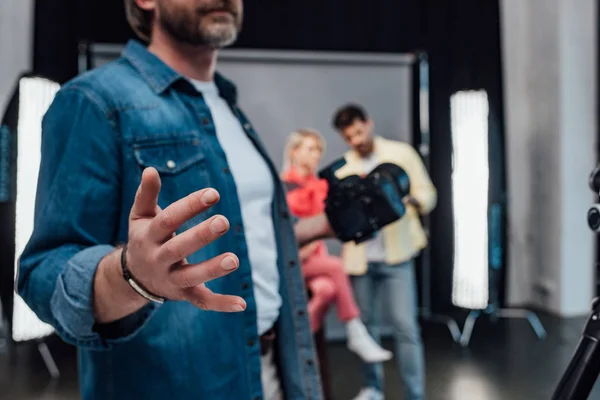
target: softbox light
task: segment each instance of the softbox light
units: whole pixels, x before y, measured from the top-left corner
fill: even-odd
[[[60,87],[58,83],[34,75],[24,75],[18,81],[15,90],[4,115],[0,127],[0,215],[2,222],[0,238],[2,250],[0,257],[0,297],[10,333],[10,339],[14,342],[23,342],[42,339],[54,333],[53,327],[41,321],[15,291],[15,281],[17,273],[17,262],[32,233],[36,192],[41,153],[41,121]]]
[[[489,175],[488,146],[488,122],[489,108],[487,94],[484,90],[456,92],[451,98],[451,121],[453,149],[453,170],[452,174],[454,218],[454,266],[452,300],[454,305],[468,309],[486,309],[489,298],[488,275],[488,197]]]
[[[486,91],[482,90],[458,91],[451,96],[451,122],[453,145],[453,196],[455,241],[452,301],[455,306],[470,310],[464,325],[459,343],[464,347],[468,346],[476,320],[482,315],[498,318],[519,318],[528,320],[538,338],[546,338],[546,332],[535,312],[525,309],[500,308],[498,278],[501,266],[497,252],[500,232],[501,214],[500,206],[489,202],[490,164],[489,156],[490,108]]]

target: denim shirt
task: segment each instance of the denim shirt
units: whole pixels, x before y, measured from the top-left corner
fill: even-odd
[[[61,88],[43,121],[42,155],[33,234],[20,260],[18,292],[42,320],[53,325],[64,340],[78,347],[81,391],[84,399],[94,400],[129,399],[206,399],[247,400],[262,399],[260,350],[250,265],[236,186],[217,136],[210,112],[200,93],[184,78],[136,42],[130,42],[118,60],[77,77]],[[228,251],[234,252],[240,259],[240,268],[228,276],[206,283],[213,292],[242,296],[247,303],[247,311],[239,313],[220,313],[201,310],[187,302],[169,301],[161,305],[152,303],[118,322],[120,334],[114,337],[100,334],[95,327],[92,292],[94,275],[100,260],[128,237],[128,217],[143,169],[152,166],[158,170],[163,181],[158,204],[163,208],[199,189],[213,187],[221,193],[221,201],[210,210],[185,223],[179,233],[218,213],[227,216],[232,228],[225,236],[188,257],[189,263],[197,263]],[[307,314],[305,287],[297,256],[297,246],[281,183],[275,169],[251,124],[238,107],[234,85],[218,74],[215,79],[222,97],[226,99],[252,141],[269,165],[275,184],[271,221],[255,221],[274,224],[278,245],[278,266],[281,277],[280,292],[284,301],[276,324],[277,338],[275,349],[286,399],[322,399],[318,367]]]

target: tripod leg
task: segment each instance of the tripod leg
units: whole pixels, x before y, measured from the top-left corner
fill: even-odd
[[[460,343],[462,347],[467,347],[469,344],[471,336],[474,326],[476,320],[480,314],[480,311],[476,310],[472,310],[469,314],[465,322],[462,334],[460,338]]]
[[[592,310],[586,322],[581,337],[573,355],[560,381],[557,386],[553,395],[552,400],[580,400],[587,399],[595,385],[600,373],[600,299],[596,297],[593,301]]]
[[[449,329],[454,342],[458,343],[460,341],[461,337],[461,333],[459,328],[458,325],[454,319],[449,318],[446,323]]]
[[[536,313],[530,312],[527,317],[528,320],[539,339],[544,339],[547,337],[547,333],[537,315]]]
[[[50,374],[53,379],[58,379],[60,376],[60,372],[46,343],[42,341],[38,343],[38,350]]]
[[[434,322],[441,323],[445,324],[447,326],[454,341],[458,343],[461,337],[461,333],[457,323],[453,318],[433,314],[429,314],[426,318],[425,316],[424,319]]]
[[[502,309],[497,311],[497,315],[502,318],[522,318],[527,319],[535,333],[539,339],[544,339],[547,337],[547,333],[536,313],[532,311],[523,309]]]

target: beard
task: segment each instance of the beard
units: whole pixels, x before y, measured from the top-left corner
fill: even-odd
[[[373,138],[370,139],[356,146],[355,150],[363,157],[367,157],[373,153],[374,149],[374,142]]]
[[[159,18],[158,22],[164,30],[177,40],[183,43],[195,46],[204,46],[217,49],[229,46],[235,42],[242,27],[243,12],[238,2],[230,0],[214,0],[192,10],[178,6],[174,6],[171,0],[164,0],[157,3]],[[219,10],[227,14],[211,14],[211,12]]]

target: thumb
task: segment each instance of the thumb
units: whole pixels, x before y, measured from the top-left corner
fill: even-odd
[[[143,171],[141,182],[136,193],[134,203],[132,207],[130,216],[132,219],[136,219],[146,217],[154,217],[156,214],[158,197],[161,187],[161,182],[160,177],[156,169],[149,167]]]

